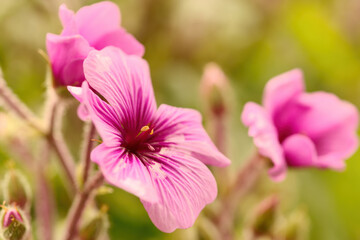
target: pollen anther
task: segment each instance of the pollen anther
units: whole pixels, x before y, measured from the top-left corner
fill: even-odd
[[[150,129],[148,125],[144,126],[143,126],[140,131],[143,132],[145,132],[149,130]]]

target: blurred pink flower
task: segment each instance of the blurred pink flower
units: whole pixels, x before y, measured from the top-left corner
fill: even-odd
[[[91,154],[92,160],[98,164],[104,176],[108,182],[139,197],[153,222],[159,229],[165,232],[171,232],[178,228],[187,228],[191,226],[204,206],[214,200],[217,194],[217,186],[213,176],[205,164],[223,167],[228,165],[230,161],[218,151],[203,128],[200,114],[194,110],[174,107],[162,104],[157,109],[147,62],[139,57],[124,54],[119,48],[108,47],[100,51],[91,51],[84,63],[84,70],[87,81],[83,82],[82,87],[68,87],[69,91],[80,101],[85,105],[89,116],[95,125],[103,141]]]
[[[321,92],[308,93],[304,92],[304,85],[302,72],[296,69],[280,75],[270,80],[266,86],[263,101],[263,106],[250,102],[245,105],[242,115],[242,120],[245,125],[249,127],[249,134],[253,139],[256,146],[260,154],[271,159],[274,166],[268,171],[273,180],[279,181],[285,178],[287,166],[294,167],[304,167],[331,168],[339,171],[345,167],[344,160],[351,156],[358,148],[358,138],[356,132],[358,125],[358,112],[356,108],[348,102],[341,100],[333,94]]]
[[[63,85],[80,86],[84,80],[83,65],[84,60],[92,49],[100,50],[107,46],[114,46],[120,48],[126,53],[141,56],[144,54],[144,48],[133,36],[126,32],[124,28],[120,27],[120,13],[118,7],[112,2],[105,1],[81,8],[76,14],[67,8],[64,4],[59,7],[59,16],[63,26],[63,30],[60,35],[48,33],[46,39],[46,45],[50,60],[56,85]]]

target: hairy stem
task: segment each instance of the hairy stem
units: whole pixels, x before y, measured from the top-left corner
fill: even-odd
[[[83,171],[82,174],[82,181],[83,185],[87,180],[89,175],[90,167],[90,157],[91,151],[93,147],[94,143],[92,140],[95,137],[96,131],[94,124],[91,122],[90,124],[85,127],[84,146],[82,156]]]
[[[67,177],[70,184],[70,190],[75,194],[77,187],[74,170],[75,170],[75,166],[74,161],[66,145],[62,135],[59,130],[60,129],[62,114],[63,108],[62,110],[61,102],[57,99],[53,101],[50,107],[50,114],[49,119],[47,139],[53,149],[57,155],[59,159],[61,165]]]
[[[214,114],[214,130],[215,128],[214,139],[215,145],[216,145],[220,152],[225,153],[226,151],[226,138],[225,119],[225,114],[220,113],[218,114]]]
[[[69,240],[76,239],[76,237],[78,233],[78,227],[81,217],[86,205],[87,200],[88,201],[92,191],[102,185],[104,180],[103,175],[99,171],[93,178],[88,181],[85,186],[83,190],[79,192],[78,193],[75,198],[72,205],[67,217],[67,224],[65,232],[65,240]]]
[[[222,236],[222,239],[227,240],[233,239],[232,233],[234,221],[236,214],[238,206],[242,198],[250,191],[251,191],[258,181],[263,169],[265,168],[266,164],[263,157],[258,154],[255,154],[238,173],[234,182],[225,196],[224,196],[219,214],[214,220],[219,229]]]
[[[38,121],[34,115],[16,96],[8,87],[2,75],[1,68],[0,71],[0,97],[3,101],[5,106],[15,113],[19,117],[25,121],[30,126],[44,135],[47,139],[50,144],[50,146],[54,149],[60,160],[61,165],[64,169],[67,176],[71,184],[72,191],[76,190],[76,183],[73,171],[75,168],[74,163],[70,154],[60,134],[55,132],[56,122],[62,117],[59,114],[59,102],[57,98],[51,102],[49,121],[48,129],[44,129],[38,122]]]
[[[44,146],[40,155],[41,158],[37,160],[36,173],[37,171],[36,178],[37,185],[36,188],[36,200],[35,205],[36,215],[38,226],[38,235],[39,239],[46,240],[51,240],[52,238],[53,229],[52,225],[53,221],[53,207],[54,207],[51,190],[46,178],[45,174],[46,168],[43,167],[48,164],[50,156],[49,147],[49,143],[44,141]]]
[[[219,150],[221,152],[226,155],[226,125],[225,123],[226,119],[226,115],[225,111],[214,111],[214,109],[212,115],[214,134],[214,142],[216,146]],[[228,185],[230,180],[229,179],[229,169],[227,168],[215,168],[214,171],[215,176],[218,182],[218,186],[219,196],[222,196],[226,190],[226,188]]]

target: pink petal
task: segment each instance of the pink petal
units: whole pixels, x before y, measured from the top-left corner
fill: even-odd
[[[284,179],[286,174],[286,165],[284,157],[282,148],[279,142],[276,130],[269,116],[264,108],[253,102],[250,102],[245,105],[241,118],[245,126],[249,127],[249,136],[253,137],[253,141],[259,152],[262,156],[270,158],[274,165],[269,171],[269,175],[271,176],[274,181],[280,181]]]
[[[76,21],[79,32],[90,44],[92,46],[104,35],[115,30],[119,27],[120,23],[120,12],[116,4],[108,1],[104,1],[88,6],[82,7],[76,14]]]
[[[80,102],[83,102],[84,97],[83,95],[83,91],[82,87],[80,87],[68,86],[67,88],[70,93],[71,93],[74,98]]]
[[[68,86],[67,88],[72,95],[80,102],[80,104],[77,110],[78,116],[81,120],[85,121],[90,120],[90,115],[85,103],[83,103],[83,91],[81,87],[76,87]]]
[[[85,104],[88,114],[87,116],[92,120],[96,128],[103,140],[105,145],[110,147],[111,146],[119,148],[121,144],[122,138],[121,132],[123,131],[119,117],[116,112],[111,106],[101,99],[94,93],[89,88],[88,84],[85,80],[82,85],[83,93],[82,98],[83,96],[83,104]]]
[[[86,78],[92,88],[102,95],[119,113],[121,117],[121,122],[128,131],[133,131],[138,132],[140,128],[150,123],[152,120],[156,111],[156,104],[151,81],[147,62],[139,57],[133,55],[129,56],[124,53],[119,49],[114,47],[108,47],[100,51],[92,51],[84,63],[84,70]]]
[[[336,170],[343,170],[345,166],[344,161],[355,153],[359,146],[358,141],[358,137],[353,125],[350,123],[335,128],[332,130],[327,132],[321,137],[314,140],[316,145],[317,150],[319,155],[319,161],[318,166],[325,168],[332,168]]]
[[[344,167],[343,161],[354,153],[358,147],[358,138],[356,133],[358,125],[358,111],[355,106],[345,101],[340,100],[338,97],[332,94],[323,92],[314,92],[316,93],[302,94],[299,100],[299,104],[306,106],[308,106],[309,110],[298,116],[296,123],[297,131],[304,133],[314,141],[321,163],[321,167],[330,167],[340,169]]]
[[[90,120],[90,115],[88,110],[85,104],[84,103],[80,103],[80,105],[78,107],[77,112],[79,119],[83,121],[87,121]]]
[[[170,145],[174,147],[188,152],[192,154],[192,156],[198,159],[204,163],[221,167],[224,167],[230,164],[230,160],[221,153],[212,142],[202,125],[202,119],[200,113],[192,109],[178,108],[162,104],[157,111],[157,119],[155,123],[154,132],[156,133],[152,141],[160,145]]]
[[[271,117],[275,116],[286,104],[290,102],[297,97],[300,93],[304,91],[304,85],[302,72],[298,69],[292,70],[277,76],[273,78],[266,84],[263,102],[264,107]]]
[[[62,4],[59,8],[59,16],[64,29],[63,30],[61,34],[62,36],[66,36],[77,35],[78,33],[74,12],[68,9],[65,4]]]
[[[154,156],[146,156],[150,159],[156,159],[149,168],[150,173],[154,184],[158,192],[159,200],[157,203],[151,203],[141,198],[141,200],[153,223],[163,232],[171,232],[178,228],[188,228],[193,225],[201,210],[215,199],[217,194],[217,186],[214,178],[211,173],[204,164],[190,156],[185,152],[181,152],[176,149],[164,149],[159,153],[154,154]]]
[[[119,147],[108,147],[103,144],[99,144],[91,153],[91,159],[98,164],[106,180],[111,184],[127,191],[150,203],[155,203],[159,201],[158,196],[151,179],[148,169],[136,155],[129,153],[124,149]]]
[[[316,166],[319,168],[330,168],[334,170],[340,171],[344,170],[345,166],[345,159],[346,161],[347,157],[342,157],[335,153],[336,154],[328,154],[320,156],[319,155],[319,160]]]
[[[316,92],[312,93],[305,93],[300,96],[298,102],[300,105],[307,106],[309,110],[298,116],[296,125],[299,131],[302,131],[312,137],[310,138],[316,139],[329,131],[331,131],[335,128],[344,127],[352,132],[356,131],[357,127],[358,119],[358,112],[356,108],[351,104],[345,101],[340,100],[338,97],[333,94],[322,92]],[[348,127],[345,125],[351,125]]]
[[[144,54],[145,50],[143,45],[137,41],[135,37],[131,34],[127,33],[125,29],[121,27],[111,32],[105,34],[98,39],[93,45],[94,48],[100,50],[108,46],[113,46],[117,47],[121,49],[127,54],[132,55],[136,55],[142,57]]]
[[[82,63],[88,54],[91,48],[85,40],[80,35],[76,35],[68,37],[65,37],[52,34],[47,34],[46,44],[48,53],[52,67],[54,77],[57,83],[61,85],[80,85],[85,78],[82,72]]]
[[[65,85],[77,86],[81,86],[82,82],[86,79],[85,78],[83,70],[83,65],[84,59],[82,58],[80,59],[74,59],[73,61],[69,61],[67,65],[63,68],[62,75],[64,79],[66,79]]]
[[[300,134],[294,134],[285,139],[283,143],[282,143],[287,164],[291,166],[298,167],[305,167],[316,166],[317,160],[317,156],[316,149],[314,144],[310,138],[304,135]]]

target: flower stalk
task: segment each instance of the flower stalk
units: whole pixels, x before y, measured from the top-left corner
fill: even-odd
[[[50,155],[49,147],[49,143],[44,141],[43,146],[42,152],[39,159],[37,159],[36,172],[37,172],[36,177],[37,186],[36,189],[36,198],[35,205],[36,217],[38,225],[38,235],[40,239],[48,240],[52,240],[53,228],[53,210],[54,204],[50,187],[45,175],[45,171],[44,166],[48,164]]]
[[[84,146],[81,158],[81,161],[83,165],[82,178],[82,184],[84,184],[87,182],[90,170],[91,163],[90,160],[90,156],[94,143],[94,141],[93,140],[96,133],[96,130],[94,124],[90,122],[91,123],[86,124],[85,128],[84,141]]]
[[[67,223],[64,240],[68,240],[75,239],[78,233],[78,229],[80,220],[83,212],[86,206],[86,202],[87,202],[93,190],[94,190],[99,187],[103,184],[104,178],[101,172],[98,172],[95,176],[86,183],[82,191],[79,191],[74,200],[70,210],[67,217],[66,223]]]
[[[48,128],[46,136],[48,142],[57,155],[59,159],[60,164],[62,167],[70,184],[69,186],[71,193],[75,193],[77,188],[76,178],[73,170],[75,167],[74,161],[71,155],[67,146],[66,145],[62,135],[59,130],[61,125],[61,121],[64,109],[62,105],[61,100],[57,95],[54,94],[49,97],[50,105],[48,109],[49,113],[49,119]]]
[[[229,95],[230,91],[229,86],[229,82],[226,76],[220,67],[215,63],[210,62],[204,68],[204,69],[200,86],[200,94],[202,97],[204,104],[203,104],[206,111],[207,119],[209,119],[209,127],[212,131],[212,137],[215,145],[221,153],[226,154],[227,148],[227,129],[226,124],[229,106]],[[219,195],[223,195],[229,182],[229,173],[227,168],[215,168],[213,170],[217,180],[218,181]]]
[[[222,200],[220,210],[218,215],[214,218],[214,222],[218,227],[222,237],[221,239],[228,240],[233,239],[232,233],[235,215],[240,201],[250,190],[252,190],[258,181],[263,169],[266,167],[266,162],[264,158],[257,153],[246,163],[246,164],[238,173],[234,182],[227,193]]]
[[[0,70],[0,97],[3,101],[4,105],[12,111],[19,117],[25,121],[29,126],[43,134],[46,138],[50,145],[58,156],[60,163],[64,170],[66,175],[70,182],[70,188],[73,193],[76,189],[76,183],[74,174],[72,169],[75,169],[74,162],[66,146],[62,137],[56,130],[57,125],[59,125],[57,120],[61,118],[61,114],[60,103],[58,98],[52,99],[49,112],[49,120],[48,129],[44,129],[39,123],[39,122],[34,115],[16,96],[8,87],[3,77],[1,69]]]

